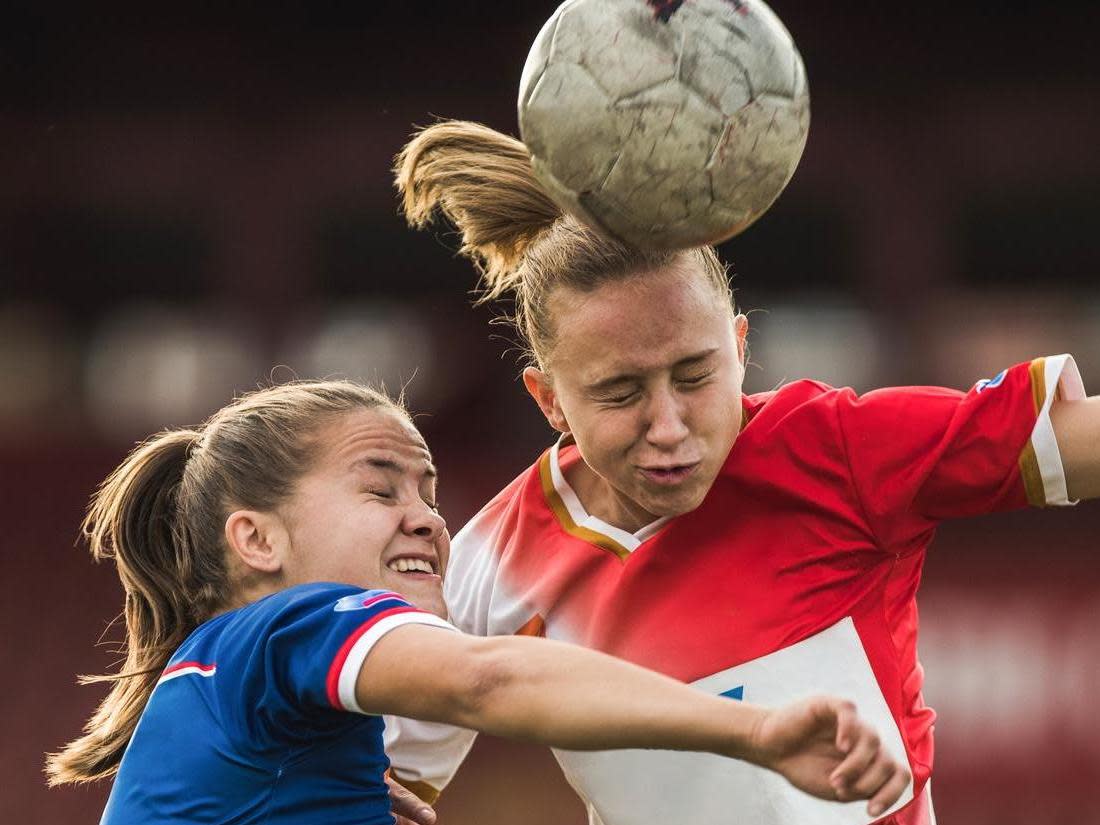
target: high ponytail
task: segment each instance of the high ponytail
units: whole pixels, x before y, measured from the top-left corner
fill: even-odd
[[[675,264],[687,264],[684,272],[698,272],[714,289],[716,298],[732,309],[732,295],[725,267],[711,246],[678,251],[645,252],[604,235],[561,210],[538,181],[533,170],[530,153],[522,142],[479,124],[463,121],[441,121],[417,132],[395,159],[395,174],[405,216],[413,227],[422,228],[438,209],[462,232],[461,254],[471,258],[481,275],[484,288],[479,302],[515,294],[514,326],[528,345],[528,361],[548,370],[557,333],[548,298],[559,286],[586,293],[607,282],[632,277]]]
[[[94,494],[82,531],[96,560],[113,559],[125,591],[125,660],[118,674],[81,678],[81,683],[111,682],[111,689],[84,728],[84,735],[47,758],[46,772],[51,785],[100,779],[114,775],[147,702],[172,654],[198,625],[222,611],[240,605],[237,576],[229,564],[224,529],[227,516],[235,509],[274,510],[290,495],[297,480],[310,468],[317,449],[316,432],[337,416],[361,410],[383,409],[409,420],[402,406],[373,389],[347,381],[294,382],[246,394],[212,416],[201,428],[163,432],[137,446]]]
[[[462,253],[472,259],[484,278],[485,299],[496,298],[517,287],[520,276],[518,268],[527,247],[564,215],[535,178],[528,149],[522,142],[475,122],[450,120],[436,123],[419,131],[395,159],[396,185],[403,200],[403,209],[410,224],[419,228],[430,222],[437,207],[463,233]]]
[[[97,490],[83,524],[83,532],[95,560],[114,559],[126,593],[125,614],[127,641],[125,662],[119,674],[81,678],[82,682],[112,681],[112,689],[85,726],[85,735],[49,757],[46,768],[50,784],[90,781],[113,774],[156,682],[173,651],[197,625],[194,609],[188,602],[193,561],[179,516],[179,488],[190,453],[201,435],[192,429],[160,433],[137,447]]]

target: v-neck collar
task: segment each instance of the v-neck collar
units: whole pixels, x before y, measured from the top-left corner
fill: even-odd
[[[611,552],[623,559],[654,535],[670,520],[669,516],[659,518],[633,533],[614,526],[587,512],[576,493],[566,480],[561,468],[559,456],[560,448],[574,442],[569,434],[564,434],[540,459],[539,468],[543,491],[549,505],[565,532]]]

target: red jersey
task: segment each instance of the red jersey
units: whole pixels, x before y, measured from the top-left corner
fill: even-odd
[[[581,459],[575,446],[565,438],[499,494],[455,537],[445,588],[452,621],[463,631],[483,635],[534,633],[595,648],[731,698],[772,706],[822,692],[851,698],[895,757],[908,761],[914,782],[884,820],[899,825],[928,825],[934,821],[927,784],[932,769],[934,712],[922,702],[915,596],[927,547],[941,520],[1022,507],[1070,503],[1049,413],[1054,398],[1085,396],[1072,357],[1056,356],[1015,366],[963,393],[939,388],[896,388],[859,395],[806,380],[743,399],[742,430],[700,508],[629,534],[587,513],[566,479],[569,466]],[[770,772],[718,756],[658,751],[570,752],[555,752],[570,782],[587,802],[593,821],[609,825],[645,825],[668,822],[824,825],[861,825],[868,822],[864,803],[830,803],[810,798]],[[387,734],[396,775],[442,788],[472,743],[472,734],[399,720]]]

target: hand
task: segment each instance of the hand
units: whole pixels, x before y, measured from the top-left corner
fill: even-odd
[[[829,697],[816,697],[784,707],[766,711],[753,735],[754,752],[760,756],[759,764],[778,772],[796,787],[822,799],[845,801],[869,799],[868,814],[877,818],[898,799],[908,785],[911,777],[906,767],[897,763],[881,745],[879,738],[872,728],[859,718],[852,702]]]
[[[387,771],[385,780],[389,788],[392,813],[396,821],[395,825],[435,825],[436,817],[434,809],[398,782],[390,777]]]

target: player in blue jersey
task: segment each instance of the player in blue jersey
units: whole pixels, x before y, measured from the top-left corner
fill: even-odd
[[[84,527],[95,558],[113,558],[126,591],[127,659],[83,736],[49,759],[49,773],[55,784],[116,776],[102,825],[149,823],[392,823],[381,713],[444,722],[569,749],[660,748],[709,751],[771,768],[810,794],[830,799],[868,799],[872,812],[883,810],[899,796],[910,779],[848,702],[816,697],[775,711],[704,694],[675,681],[593,651],[545,640],[513,637],[481,638],[461,634],[446,622],[441,588],[449,547],[445,525],[435,509],[436,475],[426,446],[405,411],[381,394],[348,382],[306,382],[262,390],[235,401],[195,430],[165,432],[138,446],[96,493]]]

